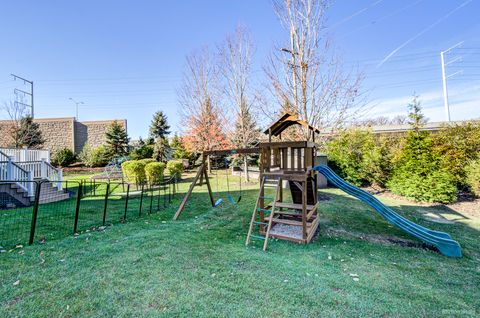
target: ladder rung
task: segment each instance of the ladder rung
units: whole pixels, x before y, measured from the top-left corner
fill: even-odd
[[[257,208],[257,211],[261,211],[271,213],[272,212],[271,209],[267,209]]]
[[[261,240],[265,240],[265,237],[261,236],[259,236],[251,234],[250,237],[253,238]]]
[[[268,223],[266,222],[254,221],[254,224],[261,225],[268,225]]]

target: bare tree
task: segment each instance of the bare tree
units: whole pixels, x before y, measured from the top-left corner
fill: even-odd
[[[181,110],[182,123],[185,128],[185,145],[188,150],[192,152],[200,152],[218,149],[226,148],[228,144],[222,123],[222,111],[219,106],[218,81],[218,68],[211,54],[206,47],[193,53],[187,57],[186,69],[184,73],[183,83],[179,95],[179,101],[182,107]],[[210,171],[210,160],[208,168]]]
[[[21,129],[22,119],[26,118],[29,114],[26,105],[22,102],[19,103],[11,101],[9,102],[4,102],[1,108],[6,114],[8,118],[9,123],[2,129],[6,130],[1,132],[4,136],[8,136],[8,144],[16,148],[20,148],[22,145],[21,139],[22,139],[21,133]]]
[[[283,45],[276,48],[271,55],[265,71],[270,84],[270,92],[276,97],[277,105],[275,111],[289,111],[310,124],[320,129],[337,129],[359,114],[360,108],[359,103],[359,88],[364,76],[355,71],[345,72],[341,60],[336,53],[331,41],[327,36],[325,24],[325,17],[330,1],[326,0],[274,0],[275,11],[283,27],[288,35],[288,39]],[[307,129],[300,129],[299,134],[308,140],[312,139],[311,131]]]
[[[234,33],[228,35],[222,44],[219,49],[220,69],[220,73],[222,81],[223,93],[225,94],[228,105],[234,115],[235,126],[231,137],[233,145],[240,148],[246,148],[250,147],[258,140],[259,132],[257,125],[252,114],[252,109],[254,101],[254,96],[251,90],[251,75],[252,59],[254,48],[251,38],[247,30],[238,25]],[[245,180],[249,182],[248,167],[248,155],[244,155],[243,158]]]

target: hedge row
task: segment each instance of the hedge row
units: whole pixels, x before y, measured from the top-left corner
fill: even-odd
[[[458,191],[470,191],[480,196],[480,124],[468,124],[444,127],[440,131],[433,133],[422,131],[410,131],[404,134],[386,135],[375,135],[370,131],[350,129],[340,134],[326,144],[326,149],[331,167],[342,177],[351,183],[360,186],[373,185],[387,188],[396,193],[418,201],[437,202],[452,202],[456,200]]]
[[[183,165],[181,160],[172,160],[167,162],[167,164],[153,160],[155,159],[143,159],[139,160],[131,160],[123,162],[121,166],[123,174],[127,181],[137,184],[143,184],[147,183],[153,185],[161,183],[164,177],[164,170],[167,169],[169,175],[171,176],[175,175],[177,178],[181,178],[181,174],[183,171]]]

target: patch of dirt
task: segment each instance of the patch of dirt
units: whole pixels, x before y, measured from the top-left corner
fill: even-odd
[[[447,204],[437,203],[430,203],[420,202],[408,199],[402,196],[394,194],[386,190],[372,187],[366,187],[361,188],[371,194],[375,195],[379,197],[389,198],[408,203],[408,204],[425,207],[433,207],[442,208],[445,212],[449,209],[455,212],[463,215],[468,218],[476,218],[480,217],[480,198],[476,198],[468,193],[460,193],[458,197],[458,201],[454,203]],[[437,219],[433,219],[430,221],[437,221]]]
[[[370,234],[350,232],[343,229],[326,228],[325,232],[328,236],[333,237],[351,238],[355,239],[362,240],[377,244],[386,245],[395,245],[405,247],[419,248],[426,249],[435,250],[435,248],[429,246],[423,243],[407,239],[391,236],[374,234]]]
[[[66,173],[93,173],[102,172],[104,171],[104,167],[99,167],[91,168],[83,166],[74,166],[76,167],[69,166],[71,167],[67,167],[63,168],[63,172]]]

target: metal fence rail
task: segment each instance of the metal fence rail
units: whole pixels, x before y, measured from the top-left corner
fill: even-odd
[[[22,193],[12,186],[14,182],[0,181],[0,246],[6,248],[20,244],[32,244],[36,242],[43,242],[85,231],[96,227],[125,222],[129,220],[156,213],[167,207],[172,201],[176,192],[177,182],[176,178],[172,177],[157,185],[143,185],[137,186],[122,182],[99,182],[94,180],[72,181],[51,182],[47,181],[30,181],[30,186],[34,191],[34,197],[25,198]]]

